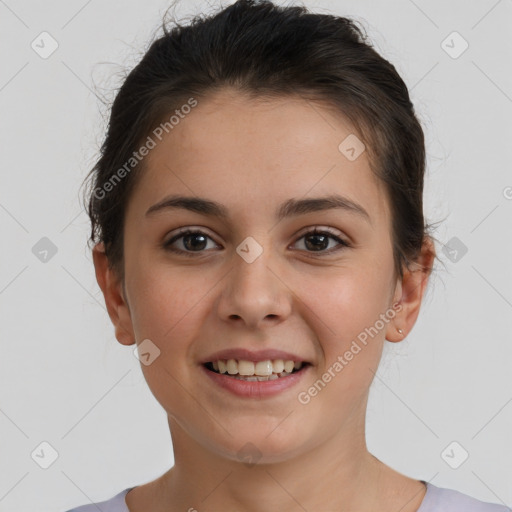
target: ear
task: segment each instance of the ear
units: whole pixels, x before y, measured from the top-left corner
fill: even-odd
[[[109,267],[107,257],[104,250],[104,245],[102,241],[93,247],[93,259],[97,281],[103,293],[108,313],[115,328],[115,335],[117,340],[124,345],[131,345],[135,343],[135,338],[128,304],[124,296],[122,284],[116,273]]]
[[[398,279],[395,290],[392,305],[396,304],[395,311],[397,311],[396,315],[393,320],[388,325],[386,333],[386,340],[393,342],[399,342],[403,340],[412,329],[418,317],[425,289],[430,277],[435,256],[435,247],[432,239],[428,236],[426,236],[419,256],[416,261],[411,263],[411,269],[404,269],[404,275],[402,280]],[[398,328],[402,330],[402,335],[397,330]]]

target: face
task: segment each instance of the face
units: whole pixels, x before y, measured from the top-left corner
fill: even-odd
[[[241,450],[255,450],[262,462],[286,460],[330,440],[352,443],[363,435],[367,395],[387,337],[393,342],[397,326],[406,329],[415,318],[414,311],[405,318],[396,307],[402,296],[402,283],[394,279],[390,212],[384,190],[371,172],[366,151],[354,160],[338,148],[354,131],[343,116],[318,104],[299,98],[249,100],[236,92],[225,90],[203,100],[152,149],[145,161],[147,168],[132,196],[126,213],[124,251],[126,302],[108,306],[120,343],[143,343],[151,364],[140,364],[150,389],[169,416],[171,429],[180,430],[191,443],[229,459],[238,460]],[[243,360],[233,371],[252,373],[251,360],[260,373],[281,370],[280,362],[270,365],[264,361],[290,360],[303,363],[299,372],[265,381],[245,381],[207,369],[204,363],[230,359]],[[198,203],[187,209],[183,202],[147,211],[170,196],[183,196],[217,203],[218,211]],[[344,198],[346,207],[313,200],[329,198]]]

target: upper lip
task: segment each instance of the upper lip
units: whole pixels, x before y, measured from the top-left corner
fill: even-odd
[[[232,359],[239,360],[256,361],[254,362],[269,360],[291,360],[297,362],[307,362],[304,358],[292,353],[274,349],[258,350],[252,350],[241,348],[232,348],[218,351],[208,356],[200,361],[203,364],[220,360],[225,360]]]

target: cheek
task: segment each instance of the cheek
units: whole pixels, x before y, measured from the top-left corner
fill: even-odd
[[[345,341],[357,335],[361,330],[374,324],[386,307],[389,294],[388,284],[389,280],[384,278],[379,272],[361,265],[360,269],[353,267],[330,273],[321,278],[317,277],[304,283],[301,296],[309,308],[318,316],[319,320],[324,326],[324,331],[329,339]]]
[[[197,325],[196,317],[200,308],[200,300],[207,300],[205,293],[206,287],[204,277],[175,268],[160,266],[155,264],[147,268],[141,267],[142,271],[131,280],[132,294],[135,299],[132,311],[132,318],[137,340],[148,338],[153,340],[164,348],[170,344],[177,349],[181,340],[186,341],[185,332],[193,325]]]
[[[334,401],[343,410],[350,409],[367,391],[377,369],[382,352],[387,323],[381,320],[381,314],[387,312],[388,280],[382,278],[378,269],[358,268],[352,267],[336,275],[332,274],[328,279],[316,281],[314,291],[304,295],[308,308],[316,314],[308,317],[314,321],[312,328],[319,341],[319,347],[324,356],[319,370],[329,383],[326,387],[324,397]]]
[[[141,368],[148,386],[158,402],[167,410],[181,410],[188,407],[186,393],[183,393],[183,386],[188,387],[188,377],[190,373],[188,352],[190,348],[191,340],[197,338],[201,323],[202,300],[208,300],[205,296],[204,279],[183,278],[184,274],[174,269],[160,267],[153,265],[132,278],[130,294],[135,298],[132,310],[132,321],[137,343],[140,344],[148,338],[152,343],[145,342],[150,354],[155,354],[154,358],[150,355],[151,363],[146,365],[141,355]],[[146,352],[141,345],[139,354]]]

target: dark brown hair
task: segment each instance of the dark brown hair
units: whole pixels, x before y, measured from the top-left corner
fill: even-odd
[[[99,159],[88,175],[90,189],[87,193],[85,206],[92,223],[90,242],[104,242],[109,264],[124,282],[123,235],[125,212],[131,194],[144,169],[144,160],[135,161],[134,156],[154,129],[180,107],[229,85],[252,98],[298,96],[330,106],[350,120],[367,149],[372,170],[383,183],[392,213],[392,235],[395,272],[403,278],[403,266],[415,261],[431,226],[425,224],[423,213],[423,190],[425,166],[424,133],[416,116],[406,86],[393,65],[375,51],[355,21],[339,16],[312,13],[302,6],[279,7],[267,0],[239,0],[214,14],[195,16],[187,26],[175,23],[171,30],[162,24],[163,34],[151,44],[141,60],[128,75],[119,90],[112,105],[108,128]]]

